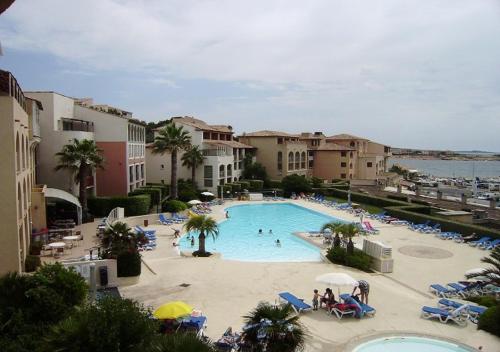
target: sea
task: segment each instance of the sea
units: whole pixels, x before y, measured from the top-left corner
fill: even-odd
[[[469,178],[476,177],[484,178],[500,176],[500,161],[494,161],[446,160],[434,159],[430,160],[399,158],[389,158],[389,168],[394,164],[398,164],[406,167],[409,169],[417,169],[421,173],[441,177],[465,177]]]

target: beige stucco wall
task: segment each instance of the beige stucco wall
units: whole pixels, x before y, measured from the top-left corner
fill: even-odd
[[[307,175],[308,169],[307,144],[304,142],[286,141],[282,144],[277,144],[277,137],[260,137],[242,136],[238,139],[243,143],[256,147],[256,161],[264,166],[270,179],[275,180],[280,180],[284,177],[292,174]],[[295,168],[295,156],[297,151],[302,158],[302,153],[305,153],[306,163],[304,169],[301,162],[298,169]],[[282,171],[278,170],[278,152],[282,152]],[[290,151],[294,156],[293,168],[289,168],[289,155]]]
[[[350,151],[346,151],[346,156],[342,157],[341,151],[333,151],[317,150],[315,152],[313,172],[313,176],[326,180],[331,181],[334,179],[347,179],[351,178],[356,178],[356,171],[357,153],[354,151],[351,158]],[[343,162],[347,165],[344,167],[341,166]],[[344,173],[345,177],[342,177]]]
[[[0,234],[0,274],[10,271],[22,271],[25,257],[28,251],[31,231],[31,222],[29,218],[29,213],[31,198],[30,186],[31,182],[31,164],[29,148],[29,122],[27,114],[13,97],[7,96],[0,96],[0,166],[0,180],[0,192],[3,204],[0,208],[0,217],[2,221],[2,230]],[[16,136],[19,136],[19,152],[16,152]],[[19,168],[17,161],[19,157]]]
[[[45,197],[43,192],[46,187],[39,188],[33,188],[31,193],[32,199],[31,209],[32,223],[32,228],[36,230],[37,232],[44,228],[47,228],[46,218],[46,204]]]

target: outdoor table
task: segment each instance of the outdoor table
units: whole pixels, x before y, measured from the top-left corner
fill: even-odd
[[[79,239],[79,236],[73,235],[69,235],[71,236],[67,236],[63,237],[63,240],[66,241],[71,241],[69,242],[73,243],[73,241],[75,241]]]
[[[52,243],[48,244],[48,245],[52,250],[55,249],[57,250],[62,249],[64,250],[64,248],[66,245],[66,243],[64,242],[56,242]]]

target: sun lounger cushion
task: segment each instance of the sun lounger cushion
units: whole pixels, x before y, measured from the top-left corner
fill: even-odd
[[[288,292],[281,292],[283,293],[279,293],[279,297],[293,306],[297,312],[308,310],[312,309],[312,307],[292,294]]]

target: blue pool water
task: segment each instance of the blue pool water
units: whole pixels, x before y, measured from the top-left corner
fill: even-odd
[[[319,248],[295,236],[292,232],[311,231],[318,231],[322,225],[328,222],[341,220],[289,203],[275,203],[265,204],[238,205],[227,208],[230,218],[219,224],[219,235],[214,242],[210,237],[206,241],[206,251],[221,253],[223,259],[246,261],[284,262],[297,261],[321,261]],[[186,250],[192,250],[191,245],[185,234],[180,240],[180,248]],[[197,234],[195,234],[195,244],[194,249],[198,248]],[[281,248],[275,245],[276,238],[280,240]],[[263,229],[263,235],[258,234],[259,229]],[[271,228],[273,233],[269,234]]]
[[[415,337],[391,337],[389,338],[382,338],[370,341],[359,346],[352,351],[355,352],[398,352],[402,351],[409,352],[469,352],[474,350],[468,349],[452,343],[440,340],[427,338]]]

